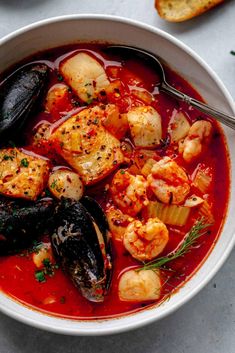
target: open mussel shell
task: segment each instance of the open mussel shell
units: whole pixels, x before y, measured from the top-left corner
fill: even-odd
[[[97,233],[101,233],[99,226],[84,206],[80,202],[68,199],[63,199],[56,213],[56,225],[55,230],[51,238],[54,251],[63,269],[69,276],[75,285],[80,291],[82,295],[90,301],[97,302],[103,302],[106,291],[107,279],[105,258],[102,249]]]
[[[17,253],[27,248],[41,235],[48,231],[52,225],[55,207],[53,199],[48,198],[42,199],[35,202],[31,202],[20,200],[14,200],[0,196],[0,256]]]
[[[49,67],[43,63],[32,63],[21,68],[5,79],[0,85],[0,138],[5,140],[14,138],[15,135],[19,133],[19,129],[23,127],[29,117],[37,108],[40,102],[45,90],[49,75]]]
[[[84,196],[80,201],[89,213],[90,215],[93,219],[96,224],[97,224],[102,235],[101,239],[98,238],[101,246],[103,250],[103,255],[105,259],[106,275],[106,292],[109,288],[111,283],[112,273],[112,253],[111,238],[111,234],[109,230],[109,226],[107,218],[102,208],[97,201],[92,198],[88,196]]]

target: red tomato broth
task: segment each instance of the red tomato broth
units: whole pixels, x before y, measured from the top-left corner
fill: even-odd
[[[92,303],[83,298],[60,268],[56,270],[54,276],[46,278],[46,283],[38,283],[35,278],[35,272],[36,268],[33,262],[31,253],[21,256],[17,255],[0,258],[0,287],[4,293],[26,305],[47,313],[47,314],[78,319],[90,319],[107,318],[123,315],[140,310],[144,307],[158,304],[185,283],[201,265],[212,249],[218,237],[226,215],[229,191],[229,164],[224,137],[217,123],[213,121],[214,132],[210,147],[197,161],[188,165],[177,152],[173,146],[166,146],[162,145],[156,149],[158,155],[162,157],[168,155],[186,169],[190,178],[199,164],[205,164],[213,173],[213,183],[215,187],[208,199],[213,206],[214,224],[209,229],[208,233],[199,238],[195,247],[182,257],[169,263],[169,270],[162,271],[162,295],[158,301],[148,301],[141,303],[119,301],[118,293],[118,280],[121,273],[131,268],[140,267],[141,263],[132,258],[125,249],[121,242],[112,238],[113,248],[113,275],[111,287],[103,303]],[[192,123],[199,119],[211,120],[201,113],[183,103],[177,101],[163,93],[157,91],[154,86],[158,76],[139,59],[129,59],[124,62],[112,57],[102,56],[106,58],[102,60],[105,67],[110,76],[111,81],[117,79],[123,82],[119,97],[110,97],[109,102],[117,104],[121,112],[125,112],[132,106],[137,106],[143,104],[139,99],[130,94],[130,88],[137,83],[137,87],[142,87],[153,93],[155,99],[151,104],[162,116],[163,138],[167,139],[167,127],[171,116],[174,110],[183,111]],[[45,120],[53,124],[58,124],[58,119],[64,120],[67,118],[65,113],[70,110],[72,105],[76,109],[79,104],[83,108],[84,104],[69,91],[70,102],[67,96],[65,102],[60,102],[64,112],[60,115],[57,110],[55,115],[43,112],[38,113],[26,127],[26,149],[50,158],[54,166],[62,165],[69,166],[51,148],[50,144],[45,144],[35,150],[32,146],[32,128],[37,125],[40,121]],[[82,44],[75,46],[60,48],[39,54],[30,60],[50,60],[50,67],[57,68],[62,60],[73,52],[84,48],[92,52],[94,56],[100,60],[102,46]],[[196,220],[196,212],[192,210],[190,218],[186,225],[182,227],[168,226],[170,239],[161,256],[167,255],[178,247]],[[92,187],[87,188],[86,193],[94,197],[105,210],[112,202],[106,186],[111,180],[114,173]],[[172,85],[197,99],[201,99],[200,95],[182,78],[170,69],[166,68],[168,80]],[[58,82],[57,71],[51,72],[49,87]],[[46,298],[52,299],[53,303],[45,303]],[[130,157],[134,159],[134,151]],[[117,68],[113,78],[114,72],[113,68]]]

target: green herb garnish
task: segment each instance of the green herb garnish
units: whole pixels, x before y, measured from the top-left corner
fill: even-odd
[[[59,267],[59,265],[57,264],[53,264],[50,259],[51,258],[45,258],[42,262],[42,263],[44,267],[40,270],[36,270],[35,273],[35,277],[38,282],[46,282],[47,276],[52,277],[54,276],[55,272]]]
[[[200,218],[202,219],[197,220],[191,229],[187,234],[184,240],[177,250],[174,252],[164,257],[161,257],[145,264],[142,268],[138,269],[139,270],[146,270],[162,268],[163,266],[169,262],[178,258],[186,254],[195,243],[198,238],[207,233],[205,229],[211,226],[211,224],[208,224],[204,223],[204,218]]]
[[[47,188],[45,191],[45,196],[47,197],[51,197],[51,194],[49,190]]]
[[[23,158],[20,163],[20,166],[23,167],[28,167],[29,163],[27,159],[28,158]]]
[[[54,180],[51,184],[51,189],[54,189],[56,186],[57,180]]]
[[[87,101],[87,103],[88,105],[92,103],[93,102],[93,98],[89,98]]]
[[[45,258],[42,262],[43,262],[44,268],[43,267],[44,273],[45,275],[52,276],[54,275],[54,266],[51,262],[49,258]]]
[[[66,298],[65,300],[65,296],[62,296],[60,299],[60,303],[63,304],[65,304]]]
[[[51,184],[51,186],[50,184],[51,189],[55,189],[57,192],[61,192],[62,191],[62,187],[59,187],[57,184],[57,179],[55,179]]]
[[[59,82],[62,82],[63,80],[63,76],[59,74],[57,74],[57,78]]]
[[[231,55],[235,56],[235,51],[231,50],[230,53]]]
[[[41,282],[46,282],[45,275],[43,270],[36,270],[35,273],[35,277],[38,282],[43,283]]]
[[[11,161],[15,158],[13,156],[5,155],[3,156],[3,160],[11,160]]]

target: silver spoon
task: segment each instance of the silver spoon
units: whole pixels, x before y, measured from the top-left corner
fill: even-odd
[[[214,108],[191,97],[181,92],[170,85],[166,80],[164,68],[159,60],[156,56],[152,54],[147,51],[134,47],[122,45],[110,45],[104,50],[111,53],[122,53],[128,55],[134,54],[143,59],[151,62],[157,70],[158,76],[159,74],[160,79],[156,86],[158,86],[160,90],[166,93],[179,100],[183,101],[202,112],[213,117],[217,120],[223,123],[231,128],[235,130],[235,117],[229,115],[220,111],[220,110]]]

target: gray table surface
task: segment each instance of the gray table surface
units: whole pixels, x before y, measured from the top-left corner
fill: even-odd
[[[159,322],[131,332],[112,336],[94,338],[61,336],[29,327],[0,314],[0,353],[45,353],[49,352],[66,353],[84,352],[89,353],[95,352],[112,353],[128,352],[143,353],[182,353],[186,352],[195,353],[235,353],[235,283],[234,279],[235,259],[235,252],[233,251],[226,263],[214,278],[196,297],[175,313]],[[0,38],[18,28],[39,20],[54,16],[77,13],[84,13],[109,14],[127,17],[147,23],[167,31],[194,49],[215,71],[223,81],[233,97],[235,97],[235,57],[230,54],[230,50],[235,50],[235,6],[234,1],[229,1],[205,15],[181,24],[170,24],[160,18],[154,8],[154,0],[39,0],[0,0]]]

